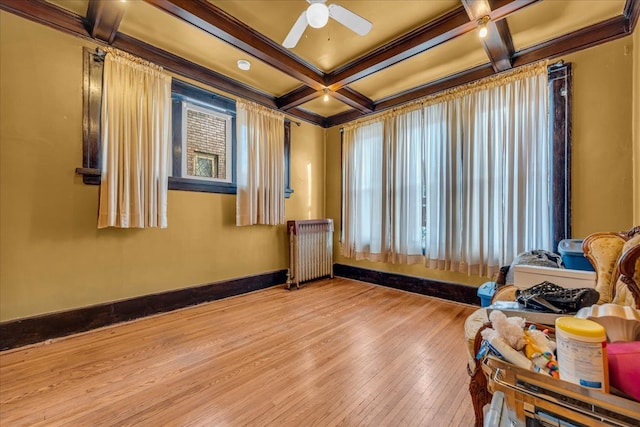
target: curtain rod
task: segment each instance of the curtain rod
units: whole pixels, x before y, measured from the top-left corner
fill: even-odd
[[[95,50],[94,55],[101,56],[99,57],[104,57],[106,55],[106,51],[98,47],[96,47]]]
[[[556,62],[551,64],[547,64],[547,70],[549,71],[566,66],[565,60],[561,59]],[[566,79],[566,74],[565,76],[554,78],[556,79],[551,79],[548,81],[554,81],[562,78]],[[342,127],[338,130],[342,133],[344,132],[344,127]]]
[[[297,121],[295,121],[289,118],[284,118],[285,122],[288,122],[293,123],[297,125],[299,128],[301,125],[301,123]]]
[[[564,60],[560,60],[556,62],[547,66],[548,69],[557,68],[565,65],[565,64]]]
[[[98,47],[97,46],[94,53],[93,51],[93,55],[102,60],[103,60],[107,52],[103,50]],[[285,122],[288,122],[296,124],[299,128],[301,126],[301,122],[293,120],[289,118],[285,118]],[[225,95],[221,95],[219,96],[223,96]]]

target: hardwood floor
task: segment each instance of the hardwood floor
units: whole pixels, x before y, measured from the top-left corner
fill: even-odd
[[[109,425],[174,426],[472,426],[474,421],[465,366],[463,322],[473,307],[345,279],[338,278],[310,283],[301,290],[290,291],[277,287],[65,338],[49,343],[0,353],[0,426],[62,425],[85,426]]]

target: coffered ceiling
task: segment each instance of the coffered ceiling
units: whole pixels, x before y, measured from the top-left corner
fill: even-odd
[[[373,29],[365,36],[358,35],[332,19],[321,29],[307,28],[295,49],[285,49],[281,44],[294,23],[309,4],[303,0],[87,0],[0,0],[0,8],[75,35],[111,45],[161,65],[171,72],[283,111],[292,116],[324,126],[333,126],[505,70],[542,59],[555,57],[631,34],[640,12],[640,0],[328,0],[327,4],[336,3],[370,21]],[[488,37],[481,39],[477,35],[478,18],[490,16]],[[235,65],[240,58],[251,62],[251,69],[243,72]]]

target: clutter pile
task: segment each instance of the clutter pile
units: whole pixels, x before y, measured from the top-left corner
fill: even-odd
[[[608,393],[611,385],[616,392],[636,401],[640,401],[640,365],[629,361],[637,361],[640,354],[640,311],[629,307],[624,307],[624,314],[612,315],[612,308],[620,311],[620,306],[610,308],[606,305],[592,305],[588,310],[579,311],[576,316],[566,316],[555,318],[555,329],[543,325],[527,324],[526,318],[517,316],[509,317],[501,310],[494,310],[488,315],[492,325],[480,332],[483,340],[476,357],[477,362],[488,355],[500,358],[518,367],[547,375],[588,388]],[[612,342],[611,337],[624,338],[624,342]]]
[[[515,365],[523,368],[545,373],[554,377],[559,378],[557,361],[555,357],[556,344],[549,336],[548,329],[540,330],[534,325],[526,327],[524,318],[518,317],[508,317],[500,311],[491,311],[490,318],[493,327],[482,330],[483,343],[477,357],[478,361],[490,351],[494,354]]]

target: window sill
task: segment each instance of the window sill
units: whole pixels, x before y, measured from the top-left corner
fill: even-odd
[[[232,194],[236,194],[237,190],[237,185],[232,183],[212,182],[204,181],[185,178],[169,177],[168,186],[168,190],[174,190],[191,191],[211,193]]]
[[[169,177],[168,186],[168,190],[192,191],[209,193],[232,194],[237,194],[237,185],[230,183],[208,182],[184,178]],[[76,168],[75,172],[83,177],[83,183],[89,185],[100,185],[101,173],[100,169],[94,168]],[[288,188],[285,191],[285,198],[289,198],[295,190]]]
[[[89,185],[99,185],[101,180],[101,170],[96,168],[76,168],[75,173],[83,176],[83,183]]]

